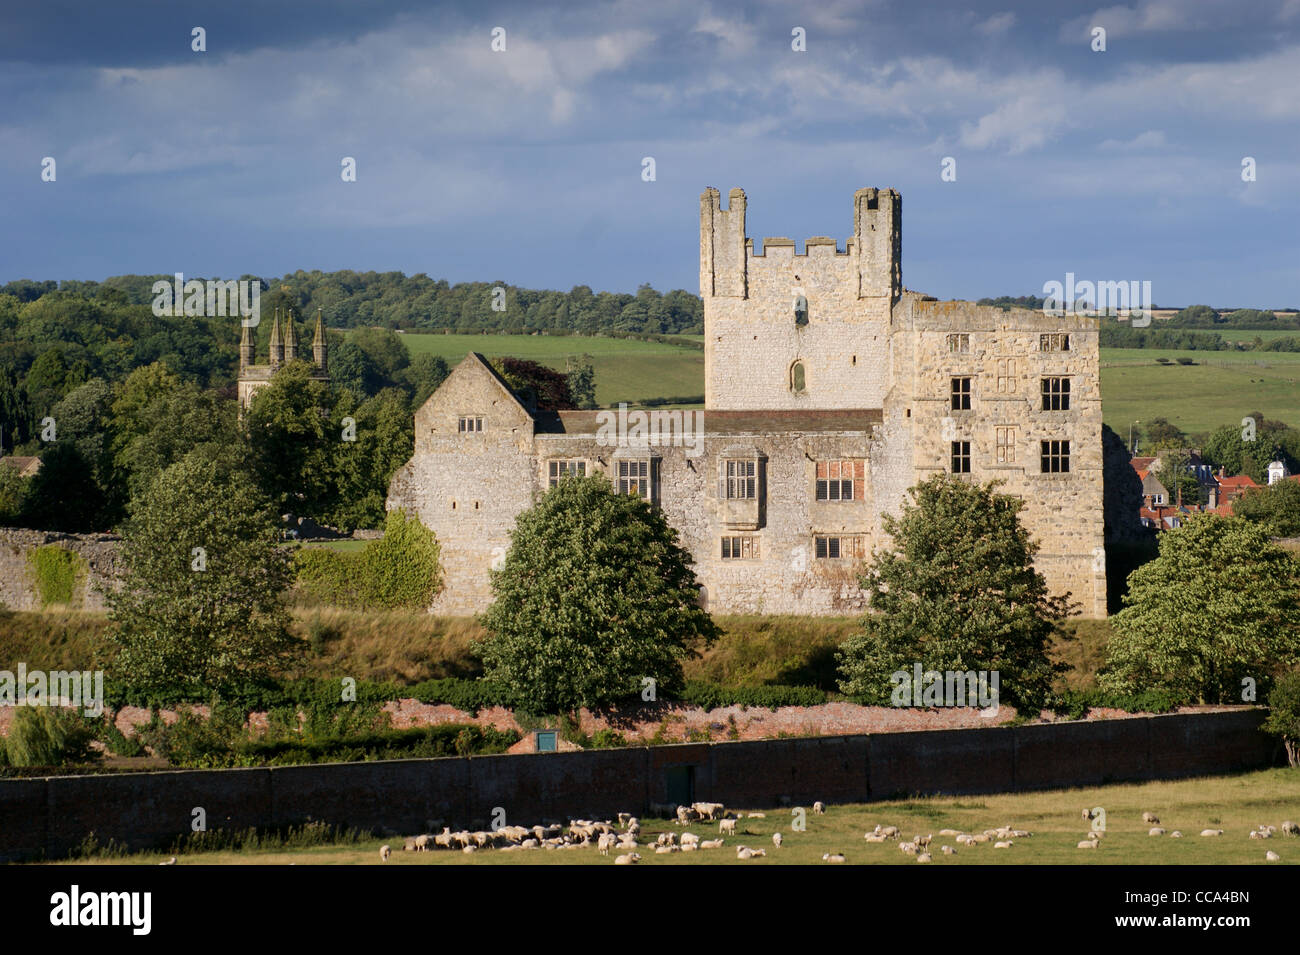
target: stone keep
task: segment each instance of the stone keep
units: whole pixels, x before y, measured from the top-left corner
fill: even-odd
[[[703,412],[649,412],[644,418],[661,441],[631,440],[615,412],[538,412],[520,401],[480,355],[469,355],[415,415],[415,455],[392,478],[387,506],[416,514],[441,542],[445,585],[430,610],[451,614],[478,613],[491,602],[488,570],[505,555],[515,518],[566,472],[601,473],[658,505],[693,555],[707,607],[721,613],[857,614],[866,606],[857,581],[863,560],[886,541],[880,516],[900,513],[908,488],[938,472],[955,471],[981,483],[995,479],[1026,503],[1020,517],[1041,547],[1035,563],[1055,593],[1070,591],[1083,616],[1105,616],[1101,410],[1098,382],[1098,333],[1093,319],[940,301],[903,289],[901,278],[901,196],[894,190],[862,189],[853,196],[853,234],[841,252],[833,238],[810,238],[801,254],[790,239],[768,238],[758,255],[745,234],[745,193],[734,188],[724,210],[718,190],[707,189],[700,206],[700,281],[705,323],[706,408]]]

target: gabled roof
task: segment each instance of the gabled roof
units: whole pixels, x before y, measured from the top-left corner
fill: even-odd
[[[1218,483],[1221,488],[1232,489],[1243,488],[1256,488],[1259,486],[1247,475],[1237,475],[1235,476],[1218,478]]]

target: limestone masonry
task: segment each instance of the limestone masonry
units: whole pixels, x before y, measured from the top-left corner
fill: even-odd
[[[901,287],[901,197],[895,190],[861,189],[853,197],[854,233],[841,252],[833,238],[809,238],[801,254],[790,239],[766,238],[759,255],[745,232],[746,194],[733,188],[725,210],[716,188],[700,197],[700,289],[704,304],[706,405],[704,412],[541,412],[525,406],[477,353],[467,357],[415,415],[415,455],[392,477],[387,506],[416,514],[441,542],[445,582],[431,609],[446,614],[478,613],[491,603],[488,569],[504,557],[515,518],[567,473],[606,473],[620,490],[641,494],[660,507],[694,557],[707,608],[722,613],[854,614],[866,606],[856,578],[874,548],[888,543],[880,516],[900,513],[908,488],[938,472],[954,472],[980,482],[996,479],[1027,504],[1020,517],[1041,547],[1035,563],[1055,593],[1070,591],[1083,616],[1105,617],[1106,589],[1103,531],[1102,430],[1096,323],[1091,318],[937,301]]]

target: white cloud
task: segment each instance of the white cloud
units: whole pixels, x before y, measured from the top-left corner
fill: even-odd
[[[976,25],[975,30],[982,35],[987,36],[999,35],[1008,31],[1017,21],[1016,15],[1009,11],[994,15]]]
[[[1162,131],[1154,130],[1148,130],[1127,141],[1108,139],[1099,144],[1098,149],[1110,151],[1136,151],[1164,147],[1166,143],[1166,137]]]

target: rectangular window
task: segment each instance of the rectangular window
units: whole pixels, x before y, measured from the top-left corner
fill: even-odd
[[[997,360],[997,394],[1014,394],[1017,390],[1017,374],[1016,359],[1010,358]]]
[[[844,501],[861,500],[863,473],[862,462],[848,461],[817,461],[816,468],[815,499],[819,501]]]
[[[1016,459],[1016,427],[996,427],[995,432],[996,462],[1000,464],[1014,464]]]
[[[726,499],[756,499],[756,482],[757,464],[752,460],[726,461]]]
[[[548,477],[549,487],[555,487],[564,477],[585,477],[586,460],[551,460],[549,464],[549,472]]]
[[[1041,442],[1041,473],[1068,473],[1070,469],[1070,441],[1045,440]]]
[[[969,334],[961,333],[963,334],[950,334],[946,336],[947,350],[951,353],[968,354],[970,351],[970,345]]]
[[[1067,411],[1070,407],[1070,379],[1062,377],[1049,377],[1041,379],[1042,411]]]
[[[951,455],[952,473],[956,474],[963,473],[971,473],[971,453],[969,441],[952,441],[951,446]]]
[[[458,433],[474,433],[483,431],[483,417],[462,416],[459,418],[458,429]]]
[[[616,488],[619,493],[632,494],[639,496],[647,501],[651,500],[651,468],[649,459],[641,460],[620,460],[616,462]]]
[[[842,536],[826,536],[816,535],[814,539],[815,543],[814,552],[817,559],[839,559],[843,558],[860,559],[865,557],[865,546],[863,537],[858,535]]]
[[[951,381],[951,410],[971,410],[971,377],[953,377]]]
[[[757,559],[759,555],[758,539],[751,536],[726,536],[721,539],[721,556],[723,560],[744,559]]]
[[[1070,350],[1070,335],[1067,333],[1053,333],[1049,334],[1041,334],[1039,343],[1040,351],[1048,352],[1051,351],[1066,351]]]

